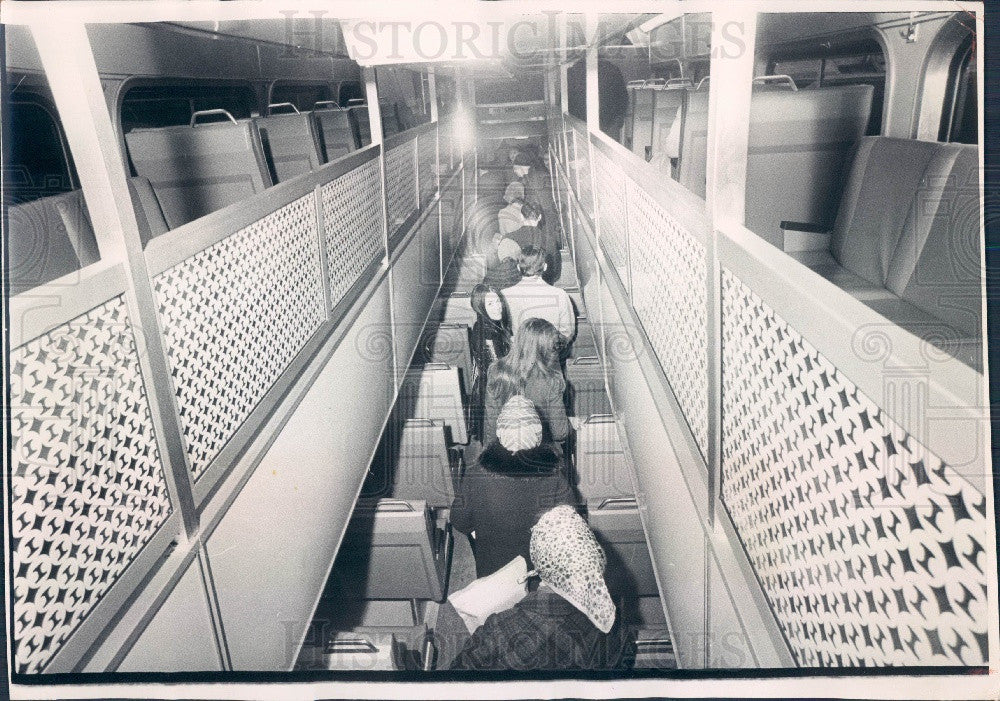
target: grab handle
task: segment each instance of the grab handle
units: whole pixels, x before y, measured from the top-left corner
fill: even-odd
[[[274,114],[274,108],[283,107],[290,107],[292,111],[291,113],[300,114],[300,112],[294,104],[290,102],[281,102],[279,103],[272,103],[268,105],[268,111],[269,115]]]
[[[622,508],[637,507],[637,500],[633,497],[613,497],[604,499],[599,505],[598,509],[602,509],[608,506],[614,506],[618,508]]]
[[[213,108],[215,109],[210,109],[195,111],[192,115],[190,121],[190,126],[194,128],[199,117],[212,116],[224,116],[233,123],[235,124],[238,122],[228,110],[221,108]]]
[[[781,83],[785,83],[790,87],[792,91],[797,91],[798,89],[793,79],[789,75],[783,74],[778,74],[774,75],[767,75],[755,77],[752,82],[756,83],[765,84],[770,82]]]
[[[316,101],[314,104],[314,109],[329,109],[340,110],[340,105],[336,101],[326,100],[321,101]]]

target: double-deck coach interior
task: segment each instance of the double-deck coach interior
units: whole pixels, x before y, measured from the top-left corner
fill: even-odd
[[[637,14],[521,14],[506,3],[489,4],[510,40],[461,52],[461,32],[433,60],[415,50],[357,41],[357,17],[217,9],[218,19],[172,17],[125,2],[121,23],[82,13],[67,19],[17,1],[5,4],[4,183],[11,451],[7,480],[13,672],[422,671],[432,677],[455,652],[441,603],[475,577],[468,540],[452,532],[448,516],[456,485],[479,447],[471,436],[470,290],[482,280],[511,147],[538,145],[550,176],[562,244],[559,286],[574,300],[578,332],[565,365],[573,438],[570,462],[578,506],[608,554],[608,585],[635,642],[635,669],[985,665],[996,662],[996,560],[985,358],[979,97],[981,8],[908,11],[758,12],[734,8]]]

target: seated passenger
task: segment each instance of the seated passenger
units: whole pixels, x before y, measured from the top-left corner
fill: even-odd
[[[517,259],[510,257],[509,251],[499,258],[495,256],[487,261],[487,268],[482,285],[499,290],[505,290],[519,283],[522,278]],[[513,242],[509,242],[511,246],[517,246]]]
[[[548,322],[542,319],[532,318],[527,320],[514,338],[510,352],[488,368],[483,441],[488,444],[496,435],[499,411],[513,395],[523,395],[532,401],[541,418],[547,440],[562,442],[568,437],[570,428],[564,401],[566,385],[560,362],[563,345],[558,331]]]
[[[573,494],[559,454],[553,447],[542,442],[543,431],[540,419],[532,402],[523,396],[515,395],[506,402],[497,421],[497,437],[488,443],[475,464],[468,468],[457,489],[451,512],[451,524],[456,530],[468,534],[475,533],[474,549],[477,577],[489,576],[520,555],[528,561],[530,530],[539,514],[555,505],[573,503]]]
[[[509,350],[511,338],[509,315],[505,302],[498,289],[480,283],[474,287],[470,296],[470,303],[478,318],[471,330],[471,352],[473,363],[473,385],[472,398],[474,434],[482,441],[483,419],[483,411],[486,395],[486,376],[488,368],[497,360],[506,356]]]
[[[529,545],[530,560],[541,582],[537,589],[508,610],[493,614],[473,633],[449,667],[454,670],[496,670],[500,669],[539,670],[626,669],[634,657],[633,645],[620,621],[604,580],[606,556],[583,518],[569,505],[560,505],[544,513],[532,529]]]
[[[507,204],[498,214],[498,225],[500,233],[504,235],[515,231],[524,225],[524,221],[521,210],[524,203],[523,194],[524,189],[522,184],[517,181],[510,183],[505,194],[504,198]]]
[[[522,276],[522,280],[504,292],[511,315],[511,327],[516,335],[524,321],[530,318],[540,318],[549,321],[562,335],[567,343],[571,342],[576,332],[576,319],[572,301],[565,290],[552,286],[541,277],[548,268],[544,251],[532,246],[523,250],[518,263]]]

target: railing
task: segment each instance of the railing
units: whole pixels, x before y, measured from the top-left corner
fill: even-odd
[[[558,196],[568,203],[580,268],[598,264],[599,306],[609,390],[633,461],[649,537],[677,649],[685,666],[709,666],[716,654],[685,639],[690,635],[721,636],[731,629],[739,632],[745,664],[820,666],[945,664],[978,665],[987,660],[985,553],[988,541],[986,476],[990,474],[982,375],[899,327],[740,226],[714,232],[702,200],[600,133],[582,141],[578,119],[561,115],[575,139],[553,145]],[[628,351],[611,352],[608,340],[615,334],[631,338]],[[578,167],[588,145],[594,178]],[[660,493],[673,474],[678,477],[671,500]],[[697,537],[678,535],[697,522],[705,529]],[[684,560],[686,576],[675,579],[670,566]],[[728,593],[699,601],[691,591]],[[717,476],[706,458],[720,456]],[[723,419],[714,429],[708,419],[714,411]],[[650,420],[663,424],[662,440]],[[722,373],[711,382],[717,359]],[[593,211],[584,200],[594,193]],[[555,123],[549,133],[564,134]]]
[[[256,467],[346,332],[355,344],[334,357],[382,353],[378,344],[394,349],[388,364],[398,376],[404,372],[443,275],[461,241],[465,179],[461,159],[439,188],[437,123],[403,132],[388,143],[383,166],[390,188],[383,192],[381,146],[373,145],[151,240],[139,262],[151,280],[156,308],[145,309],[130,292],[130,282],[122,263],[99,262],[73,275],[11,299],[11,315],[19,321],[11,332],[13,461],[11,494],[15,672],[73,671],[94,664],[115,667],[202,549],[199,541],[186,539],[194,529],[216,544],[247,537],[230,515],[232,506],[262,494]],[[217,551],[215,589],[231,624],[237,619],[236,596],[221,589],[239,581]],[[152,373],[143,351],[149,343],[161,344],[170,375]],[[150,387],[173,399],[174,412],[149,402]],[[167,450],[159,426],[170,426],[180,445]],[[177,480],[186,481],[193,505],[176,496]],[[390,285],[387,275],[397,262],[409,269]],[[269,644],[287,654],[285,632]],[[340,531],[335,528],[323,536],[335,550]],[[304,606],[316,592],[286,598]],[[373,450],[382,416],[372,416]],[[399,248],[387,253],[387,230]],[[336,517],[346,524],[350,503]],[[167,464],[168,451],[184,464]],[[360,461],[366,447],[354,446]]]

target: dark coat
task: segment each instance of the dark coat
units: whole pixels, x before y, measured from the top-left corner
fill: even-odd
[[[561,468],[561,457],[549,446],[543,445],[534,449],[512,453],[494,440],[481,453],[477,462],[468,468],[457,489],[450,516],[453,528],[464,533],[476,532],[475,553],[477,577],[488,576],[521,554],[530,565],[529,545],[531,528],[541,514],[560,504],[575,504],[575,499],[567,477]]]
[[[634,645],[618,620],[607,634],[603,633],[581,612],[555,592],[542,588],[529,594],[512,608],[489,616],[484,623],[468,640],[450,666],[451,670],[576,670],[627,669],[634,659]]]
[[[471,334],[471,354],[475,366],[474,371],[471,412],[473,420],[474,434],[482,441],[486,394],[487,371],[491,364],[498,359],[506,356],[509,351],[511,336],[508,326],[489,319],[480,317],[474,324]]]

